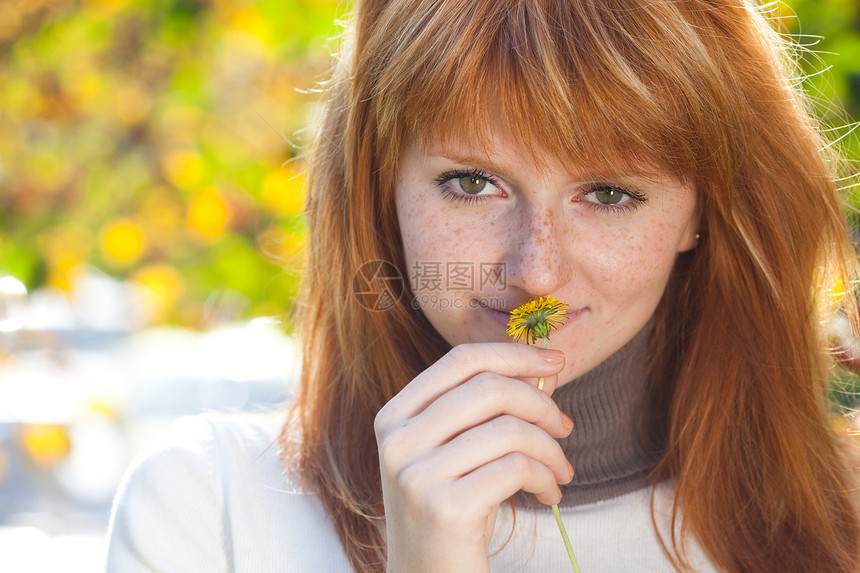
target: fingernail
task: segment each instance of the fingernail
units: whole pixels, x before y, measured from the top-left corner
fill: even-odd
[[[572,479],[574,475],[574,470],[571,463],[568,460],[567,463],[569,472],[569,476],[571,480]]]
[[[564,361],[564,354],[562,351],[553,349],[539,349],[539,351],[546,362],[555,365],[562,364]]]
[[[561,489],[557,485],[558,498],[558,502],[556,502],[556,505],[561,502],[561,501],[563,497]]]
[[[569,432],[574,427],[574,423],[572,419],[567,415],[563,412],[561,412],[561,416],[563,424],[564,429]]]

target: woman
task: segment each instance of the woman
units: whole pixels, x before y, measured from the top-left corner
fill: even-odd
[[[852,251],[834,182],[833,161],[790,76],[789,48],[755,7],[743,1],[363,1],[359,2],[336,67],[314,157],[307,213],[311,250],[296,322],[304,351],[301,389],[279,437],[287,474],[270,447],[271,426],[233,419],[190,422],[179,443],[160,450],[130,473],[113,519],[109,569],[144,563],[152,569],[259,570],[408,571],[564,570],[567,560],[551,515],[516,491],[532,492],[542,504],[558,503],[583,571],[860,571],[860,511],[855,447],[840,439],[831,423],[825,395],[830,359],[821,322],[834,310],[834,285],[854,275]],[[567,320],[544,349],[504,341],[508,312],[528,299],[554,295],[571,305]],[[394,295],[380,311],[365,295],[381,290]],[[398,301],[397,277],[409,277]],[[366,284],[368,263],[377,274]]]

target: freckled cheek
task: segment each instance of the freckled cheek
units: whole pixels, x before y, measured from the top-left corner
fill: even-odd
[[[500,239],[502,227],[493,221],[482,221],[461,217],[456,217],[433,208],[432,204],[416,202],[398,210],[401,233],[407,266],[411,267],[416,264],[431,263],[482,261],[493,255],[493,245],[505,244]]]
[[[580,245],[584,250],[583,271],[588,277],[593,288],[604,293],[614,293],[619,297],[634,294],[643,294],[651,288],[662,287],[670,271],[675,259],[675,245],[660,232],[630,233],[608,233],[587,245]]]

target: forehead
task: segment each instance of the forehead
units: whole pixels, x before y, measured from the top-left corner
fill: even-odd
[[[462,130],[438,130],[422,138],[415,137],[408,139],[406,149],[424,158],[443,158],[462,165],[486,168],[499,175],[525,170],[544,173],[561,173],[582,180],[635,178],[641,181],[658,184],[668,181],[683,183],[691,178],[678,176],[664,167],[638,158],[632,154],[612,149],[594,149],[592,153],[570,153],[560,156],[548,147],[535,146],[532,142],[526,143],[497,121],[484,124],[480,129]]]
[[[434,3],[434,11],[419,12],[411,2],[387,3],[385,26],[379,26],[379,57],[359,59],[354,77],[368,79],[356,97],[373,104],[365,140],[375,142],[376,173],[385,190],[390,189],[404,142],[416,141],[426,150],[431,141],[442,141],[449,147],[468,145],[470,154],[497,152],[493,131],[502,131],[538,167],[549,159],[611,177],[633,172],[642,176],[654,171],[668,173],[679,180],[711,181],[738,150],[722,135],[742,111],[710,97],[724,88],[713,65],[703,65],[701,59],[710,53],[711,45],[733,41],[724,34],[708,34],[712,14],[682,13],[684,2],[665,1],[561,2],[456,0]]]

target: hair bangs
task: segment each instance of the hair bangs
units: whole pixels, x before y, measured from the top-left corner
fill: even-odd
[[[549,157],[569,163],[574,168],[604,174],[663,171],[680,179],[689,178],[698,170],[697,158],[713,155],[722,147],[706,126],[726,124],[706,115],[719,113],[719,106],[703,100],[704,81],[694,75],[701,67],[667,38],[684,37],[687,48],[701,44],[691,24],[677,14],[671,20],[648,4],[619,12],[598,9],[584,2],[547,3],[536,0],[522,0],[513,5],[482,0],[468,3],[437,2],[422,28],[412,28],[412,36],[400,39],[398,56],[381,76],[377,91],[377,129],[382,141],[399,142],[405,138],[427,146],[433,140],[465,142],[474,147],[491,146],[490,131],[500,130],[521,146],[539,166]]]

